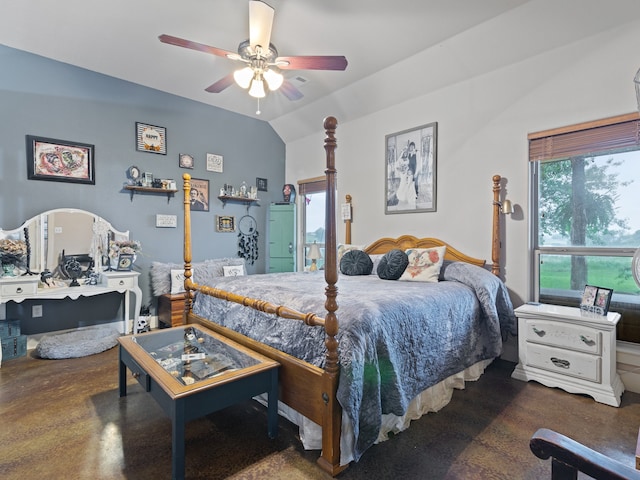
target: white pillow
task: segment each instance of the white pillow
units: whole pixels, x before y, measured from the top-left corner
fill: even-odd
[[[185,276],[184,275],[184,269],[170,269],[171,284],[171,288],[170,293],[173,295],[185,292],[184,283]]]
[[[223,266],[223,273],[224,277],[235,276],[244,276],[244,266],[242,265],[237,265],[233,266]]]
[[[417,248],[404,250],[409,259],[409,263],[399,280],[404,281],[431,282],[438,282],[439,273],[443,262],[446,249],[446,246],[437,247],[422,249]]]

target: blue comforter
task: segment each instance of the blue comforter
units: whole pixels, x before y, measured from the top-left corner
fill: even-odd
[[[361,276],[340,275],[338,283],[339,359],[341,365],[337,398],[342,407],[353,423],[355,460],[376,441],[381,424],[381,414],[403,415],[410,401],[420,392],[482,360],[500,356],[503,336],[516,333],[517,325],[506,287],[498,278],[482,268],[459,262],[444,266],[443,281],[436,283],[406,282],[382,280],[375,275]],[[323,367],[325,359],[324,330],[320,327],[310,327],[299,321],[281,319],[237,304],[198,294],[193,309],[195,313],[313,364]],[[286,306],[305,313],[325,315],[324,274],[319,273],[283,273],[220,278],[212,286],[228,291]]]

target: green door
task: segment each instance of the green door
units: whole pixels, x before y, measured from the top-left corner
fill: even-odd
[[[278,272],[291,272],[295,271],[295,256],[296,252],[295,233],[295,204],[271,204],[269,215],[269,235],[268,239],[269,247],[269,264],[268,269],[269,273]]]

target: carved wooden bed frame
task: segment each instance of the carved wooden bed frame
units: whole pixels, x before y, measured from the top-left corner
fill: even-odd
[[[326,316],[323,318],[315,314],[298,312],[287,307],[197,284],[192,281],[192,254],[190,204],[190,175],[184,173],[184,250],[185,272],[185,321],[202,325],[279,362],[281,366],[279,375],[280,391],[279,400],[322,427],[322,452],[317,464],[334,477],[349,465],[340,465],[340,442],[342,411],[336,397],[339,371],[337,334],[339,327],[336,312],[338,308],[336,283],[338,278],[335,206],[336,202],[335,133],[337,121],[334,117],[327,117],[324,121],[326,136],[324,143],[326,154],[326,239],[325,244]],[[325,344],[327,349],[325,368],[317,367],[194,314],[191,309],[195,291],[289,319],[299,320],[311,326],[323,326],[326,334]],[[445,259],[466,262],[481,266],[485,266],[485,261],[467,256],[446,243],[434,238],[421,239],[406,235],[398,238],[383,238],[369,245],[364,251],[371,254],[384,253],[395,248],[405,249],[413,247],[422,248],[447,245]],[[500,195],[500,175],[493,176],[493,212],[492,273],[499,275],[500,247],[499,233]],[[349,221],[346,226],[346,241],[350,243],[351,234]]]

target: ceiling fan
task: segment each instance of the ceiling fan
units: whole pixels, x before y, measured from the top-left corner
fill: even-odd
[[[270,91],[280,90],[289,100],[297,100],[303,97],[302,92],[280,74],[280,70],[345,70],[348,62],[344,56],[296,56],[280,57],[274,45],[270,43],[271,33],[274,15],[274,9],[262,1],[256,0],[249,0],[249,39],[240,43],[237,53],[224,50],[219,48],[164,34],[158,37],[161,42],[208,53],[243,63],[244,67],[231,73],[217,81],[204,90],[211,93],[220,93],[235,82],[252,96],[259,99],[266,96],[265,82]]]

